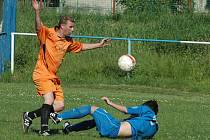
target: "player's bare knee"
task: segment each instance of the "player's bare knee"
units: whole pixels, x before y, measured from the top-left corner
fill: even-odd
[[[54,97],[52,92],[47,93],[43,94],[44,102],[44,104],[52,105],[54,101]]]
[[[44,101],[44,104],[52,105],[54,101],[55,100],[52,100],[48,99]]]
[[[91,106],[91,114],[95,112],[97,108],[100,108],[96,106]]]
[[[64,110],[65,106],[63,105],[59,106],[58,110],[59,108],[58,112]]]
[[[57,101],[56,104],[55,102],[53,106],[54,108],[55,113],[56,112],[60,112],[60,111],[64,110],[65,107],[63,102],[59,102],[59,104]]]
[[[63,111],[64,110],[64,106],[62,107],[54,107],[54,111],[57,112]]]

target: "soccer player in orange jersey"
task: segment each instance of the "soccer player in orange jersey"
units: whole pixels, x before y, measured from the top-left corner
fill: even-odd
[[[49,28],[43,25],[40,17],[40,13],[43,6],[42,0],[38,4],[37,0],[32,0],[32,6],[35,12],[35,27],[40,44],[40,49],[38,58],[33,74],[33,79],[38,95],[42,96],[44,100],[42,107],[30,112],[23,112],[23,129],[26,134],[34,118],[41,117],[41,128],[40,135],[46,136],[50,135],[48,127],[48,119],[51,112],[58,112],[64,110],[64,96],[63,91],[61,87],[60,80],[56,74],[56,73],[60,66],[63,60],[66,53],[71,52],[78,53],[78,52],[92,49],[99,48],[109,45],[111,40],[109,39],[103,39],[100,43],[88,44],[77,42],[67,36],[71,34],[74,28],[74,21],[72,17],[66,16],[61,17],[60,21],[59,21],[58,25],[53,28]]]

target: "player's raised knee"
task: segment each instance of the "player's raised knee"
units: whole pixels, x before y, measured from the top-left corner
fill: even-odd
[[[64,103],[56,103],[58,104],[54,104],[54,110],[55,112],[59,112],[63,110],[64,110],[65,106],[64,107]]]
[[[63,111],[65,107],[64,105],[60,105],[57,110],[59,111]]]

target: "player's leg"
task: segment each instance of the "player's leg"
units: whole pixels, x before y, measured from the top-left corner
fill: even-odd
[[[53,109],[53,105],[52,105],[54,101],[54,97],[53,92],[50,92],[43,95],[44,100],[44,104],[42,105],[41,114],[41,128],[40,135],[44,135],[45,136],[50,135],[48,125],[49,116]]]
[[[41,111],[42,107],[38,109],[30,112],[24,112],[22,117],[23,121],[23,129],[24,133],[28,133],[29,128],[32,123],[32,120],[36,118],[41,116]]]
[[[71,109],[64,112],[60,114],[52,113],[50,115],[51,118],[55,124],[59,123],[62,120],[72,119],[76,119],[81,118],[90,114],[91,114],[91,107],[90,105],[86,105],[84,106],[83,106],[76,108]]]
[[[92,123],[92,127],[93,125],[97,127],[97,131],[99,131],[100,135],[103,136],[112,138],[116,138],[118,135],[118,134],[120,127],[120,121],[111,116],[110,114],[103,109],[101,108],[95,107],[97,106],[92,106],[91,108],[91,112],[90,112],[94,120],[90,120],[90,121],[84,123],[88,123],[88,125]],[[69,122],[65,123],[65,124],[63,132],[66,134],[70,133],[68,132],[76,131],[82,128],[86,128],[85,127],[86,124],[81,123],[73,125],[72,126]],[[81,126],[82,125],[84,126]]]
[[[56,82],[55,84],[56,90],[54,90],[54,97],[55,99],[53,104],[54,110],[55,112],[59,112],[63,110],[64,110],[64,95],[61,85]]]
[[[97,130],[101,136],[107,137],[114,138],[118,137],[118,133],[120,128],[120,122],[119,120],[115,118],[104,109],[103,108],[99,108],[95,107],[97,108],[93,108],[92,116],[95,121]]]
[[[42,107],[38,109],[30,112],[28,112],[28,117],[32,119],[32,120],[36,118],[41,116],[41,111]]]
[[[54,111],[55,112],[59,112],[63,110],[64,110],[64,100],[55,100],[53,105]]]
[[[89,120],[87,120],[77,123],[73,125],[69,122],[68,121],[64,123],[64,128],[63,130],[64,134],[67,134],[74,131],[79,132],[77,131],[82,131],[94,128],[96,125],[95,120],[93,119]]]
[[[48,129],[48,124],[49,116],[50,112],[54,112],[53,104],[54,102],[54,91],[56,91],[56,84],[54,80],[52,79],[48,79],[50,80],[34,80],[34,83],[36,87],[37,91],[38,94],[44,98],[44,102],[41,109],[40,113],[41,119],[41,129],[40,134],[43,135],[48,135],[49,130]]]
[[[50,113],[50,117],[54,124],[56,124],[60,123],[61,120],[57,118],[58,113],[56,112],[59,112],[63,110],[64,108],[64,101],[54,101],[54,105],[53,106],[55,110],[53,110],[55,111]]]
[[[71,109],[60,114],[59,113],[57,117],[62,120],[71,119],[76,119],[81,118],[90,114],[91,112],[91,107],[90,105],[87,105],[83,106],[76,108]]]
[[[29,112],[24,112],[22,117],[23,123],[22,121],[23,126],[23,130],[26,134],[28,132],[29,128],[32,123],[32,120],[36,118],[41,116],[41,112],[44,106],[42,104],[41,108],[39,108],[33,111]],[[50,80],[46,81],[38,80],[34,80],[34,83],[37,90],[37,93],[38,95],[43,97],[44,94],[42,93],[48,93],[46,92],[53,91],[55,88],[53,82]]]
[[[54,97],[55,99],[53,104],[54,112],[51,112],[50,115],[51,120],[56,124],[60,122],[61,121],[57,119],[57,113],[55,112],[59,112],[63,110],[64,108],[64,96],[63,91],[61,87],[62,86],[58,84],[54,85],[56,86],[56,90],[54,92]]]
[[[47,113],[50,108],[50,112],[55,112],[52,110],[54,110],[52,105],[48,105],[52,103],[51,102],[53,102],[54,98],[52,99],[51,100],[53,101],[50,101],[50,98],[52,98],[53,96],[52,92],[50,92],[51,95],[50,96],[52,97],[49,98],[49,95],[45,95],[43,96],[45,101],[41,108],[35,110],[30,112],[24,112],[23,115],[22,120],[23,118],[23,127],[24,133],[28,133],[29,128],[32,123],[32,120],[36,118],[41,116],[42,119],[44,115],[45,116],[46,116],[47,115],[43,112],[46,112],[47,109]],[[44,96],[48,96],[46,98],[46,100]],[[43,123],[47,120],[46,119],[43,120],[46,120]],[[45,118],[47,117],[45,117],[44,117]]]
[[[94,106],[93,106],[85,105],[87,106],[82,106],[78,108],[70,109],[70,110],[65,112],[61,114],[58,114],[57,116],[57,120],[58,118],[61,122],[62,118],[63,120],[67,119],[71,119],[80,118],[90,114],[93,114],[98,107]],[[76,131],[80,131],[90,129],[96,126],[95,120],[93,118],[92,120],[88,120],[72,125],[68,122],[65,122],[64,124],[64,128],[63,132],[66,134],[70,133],[68,132]]]
[[[23,131],[24,133],[28,133],[29,128],[32,123],[32,120],[28,115],[29,112],[24,112],[22,116],[22,123]]]

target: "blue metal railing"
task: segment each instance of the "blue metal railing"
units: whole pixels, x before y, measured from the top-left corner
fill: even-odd
[[[87,38],[98,39],[109,38],[113,40],[124,40],[128,41],[128,54],[131,54],[132,48],[132,43],[130,42],[134,41],[147,42],[153,42],[168,43],[174,43],[189,44],[197,44],[210,45],[210,42],[193,41],[186,41],[172,40],[168,40],[156,39],[152,39],[136,38],[123,38],[113,37],[109,37],[93,36],[72,36],[70,37],[77,38]]]
[[[113,40],[124,40],[128,42],[128,54],[131,54],[132,48],[132,43],[133,41],[148,42],[154,42],[169,43],[173,43],[190,44],[197,44],[210,45],[210,42],[193,41],[185,41],[173,40],[169,40],[153,39],[136,38],[126,38],[112,37],[96,36],[77,36],[73,35],[68,37],[77,38],[81,38],[98,39],[109,38]],[[36,36],[36,34],[34,33],[20,33],[12,32],[11,35],[12,36],[11,39],[12,43],[11,41],[11,72],[13,75],[14,69],[14,50],[15,44],[14,39],[14,35],[29,35]]]
[[[7,34],[5,32],[1,32],[3,33],[0,33],[0,72],[1,74],[4,70],[4,57],[5,51],[4,53],[4,48],[6,44],[6,38]]]

